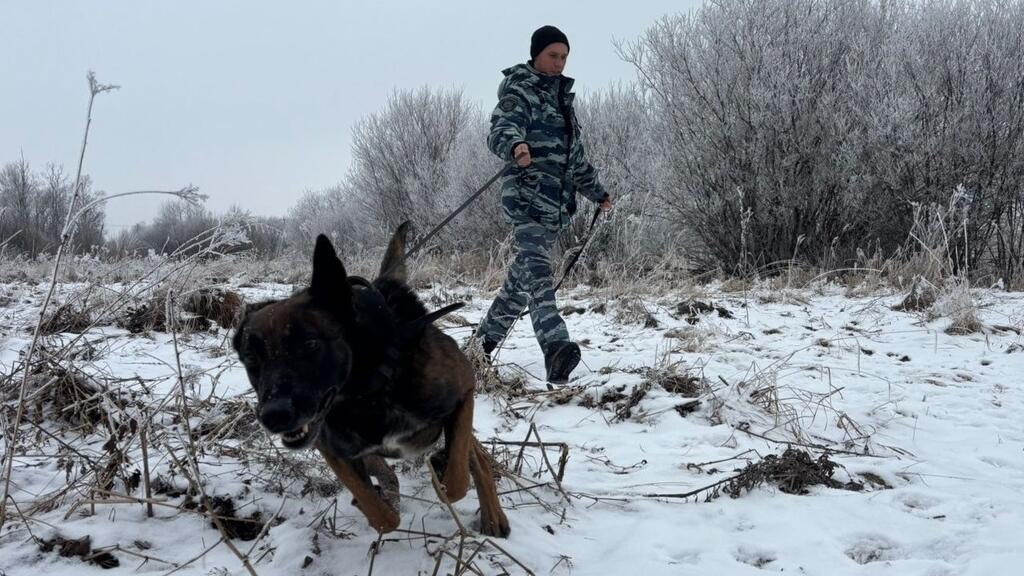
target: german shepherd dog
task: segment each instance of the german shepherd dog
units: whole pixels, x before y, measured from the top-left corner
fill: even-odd
[[[399,527],[398,479],[384,458],[409,458],[428,451],[444,433],[444,446],[430,457],[449,502],[464,498],[472,474],[480,504],[480,533],[505,538],[511,530],[498,499],[490,457],[472,433],[475,377],[472,365],[454,341],[431,323],[461,303],[430,314],[406,283],[405,248],[408,223],[402,224],[391,239],[377,278],[372,282],[348,276],[330,241],[321,234],[315,244],[311,285],[286,299],[250,305],[232,341],[257,396],[257,416],[262,425],[290,450],[316,446],[374,529],[384,533]],[[370,476],[377,477],[378,487],[373,486]]]

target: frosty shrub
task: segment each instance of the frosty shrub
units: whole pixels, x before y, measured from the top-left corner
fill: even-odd
[[[914,203],[945,203],[959,186],[966,196],[966,232],[951,240],[960,265],[977,271],[982,264],[1006,278],[1021,273],[1024,148],[1021,144],[1024,114],[1024,3],[981,0],[957,2],[770,0],[729,0],[707,4],[695,12],[667,17],[655,24],[638,41],[621,46],[622,55],[637,68],[642,88],[657,118],[660,153],[666,155],[666,183],[657,194],[676,220],[695,232],[706,248],[706,264],[732,270],[795,258],[815,264],[843,264],[855,259],[858,247],[893,254],[905,241],[913,220]]]
[[[481,184],[497,169],[484,150],[461,147],[466,138],[483,138],[479,128],[482,121],[481,112],[458,91],[423,88],[415,91],[398,91],[388,101],[382,110],[363,119],[353,130],[353,161],[347,184],[353,192],[351,197],[361,204],[360,211],[364,218],[357,224],[362,227],[377,226],[383,240],[404,220],[413,220],[423,233],[451,212],[463,198],[455,196]],[[459,223],[447,229],[450,238],[458,238]],[[461,171],[454,166],[457,156],[466,159]],[[484,140],[478,140],[481,149]],[[469,215],[481,213],[478,209]]]

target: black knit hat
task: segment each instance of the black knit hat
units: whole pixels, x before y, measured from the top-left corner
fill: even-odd
[[[537,57],[548,45],[555,43],[564,43],[568,47],[569,43],[565,34],[560,30],[553,26],[547,25],[540,28],[533,32],[531,39],[530,53],[531,61]]]

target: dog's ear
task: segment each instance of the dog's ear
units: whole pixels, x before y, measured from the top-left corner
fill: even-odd
[[[409,221],[404,221],[396,230],[388,245],[387,250],[381,264],[379,272],[379,277],[387,277],[402,282],[407,282],[406,260],[405,257],[407,235],[411,225]]]
[[[312,277],[310,287],[310,293],[314,301],[328,308],[347,314],[351,313],[352,308],[351,295],[351,288],[348,282],[345,269],[329,239],[321,233],[317,238],[314,250]]]

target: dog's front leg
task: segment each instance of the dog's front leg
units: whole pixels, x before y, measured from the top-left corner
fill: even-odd
[[[471,443],[470,465],[480,505],[480,531],[485,535],[504,538],[510,534],[510,528],[508,520],[501,506],[497,491],[496,482],[490,456],[485,449],[475,437],[470,437]]]
[[[387,504],[396,510],[398,510],[400,499],[400,483],[394,471],[383,457],[375,455],[369,455],[362,458],[362,462],[368,475],[377,478],[379,491]]]
[[[460,405],[445,424],[445,443],[446,461],[443,473],[443,482],[447,498],[452,502],[462,499],[469,490],[469,461],[472,442],[472,427],[474,403],[473,391],[469,391]]]
[[[369,481],[362,467],[362,463],[357,464],[345,459],[337,458],[318,448],[320,452],[343,485],[347,488],[358,503],[357,506],[366,517],[371,527],[382,533],[390,532],[399,527],[400,517],[398,511],[385,502],[376,488]]]

